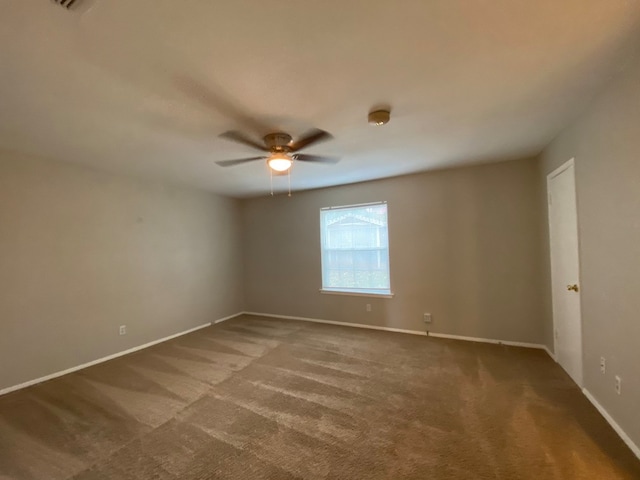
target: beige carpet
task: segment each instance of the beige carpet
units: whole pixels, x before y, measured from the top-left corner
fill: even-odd
[[[0,397],[0,479],[65,479],[92,480],[115,479],[434,479],[640,479],[640,463],[564,373],[543,351],[454,341],[342,327],[245,316],[31,388]]]

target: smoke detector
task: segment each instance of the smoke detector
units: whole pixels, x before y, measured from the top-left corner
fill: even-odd
[[[368,123],[372,125],[379,126],[384,125],[389,122],[390,118],[390,114],[389,110],[376,110],[369,113],[368,118]]]

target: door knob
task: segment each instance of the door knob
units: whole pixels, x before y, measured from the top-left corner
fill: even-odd
[[[567,290],[570,291],[578,292],[579,290],[579,288],[577,284],[572,284],[574,285],[567,285]]]

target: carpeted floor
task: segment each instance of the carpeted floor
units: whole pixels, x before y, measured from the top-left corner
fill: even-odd
[[[75,479],[79,480],[130,479],[345,479],[474,479],[640,479],[640,463],[562,370],[543,351],[455,341],[334,326],[245,316],[0,398],[0,479]]]

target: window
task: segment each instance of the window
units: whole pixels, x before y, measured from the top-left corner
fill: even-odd
[[[324,208],[320,210],[322,279],[322,292],[345,292],[391,296],[390,285],[388,239],[387,206],[386,201],[378,203]]]

